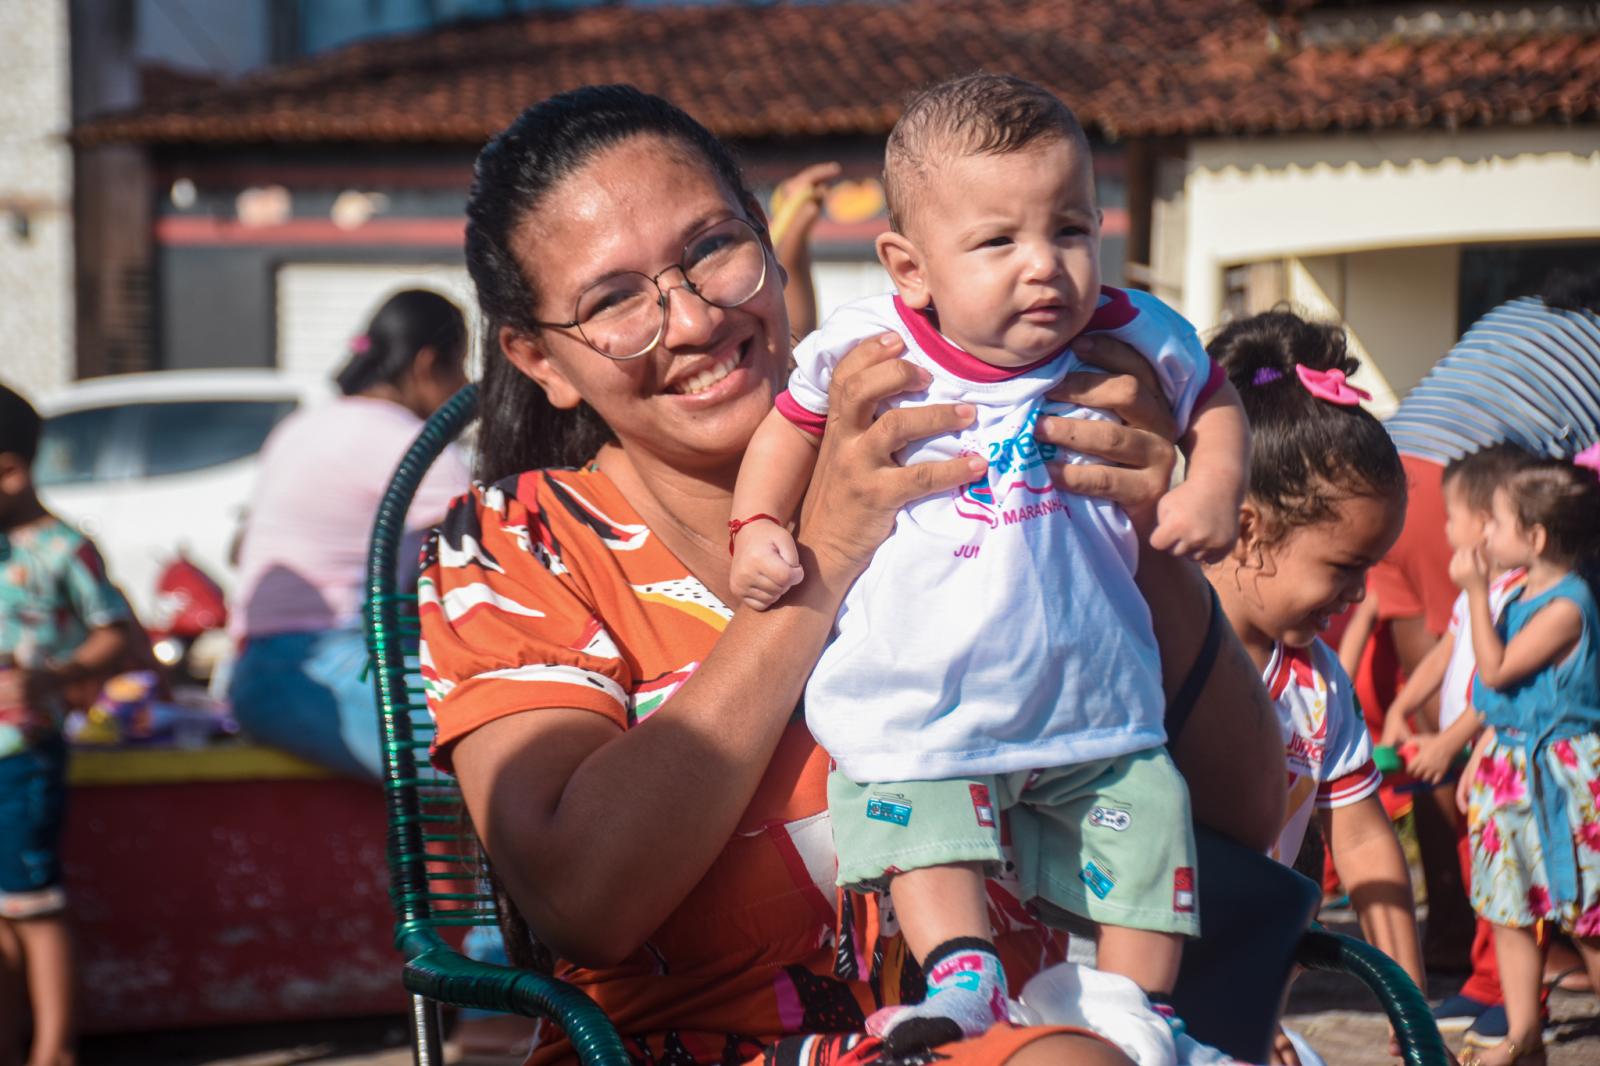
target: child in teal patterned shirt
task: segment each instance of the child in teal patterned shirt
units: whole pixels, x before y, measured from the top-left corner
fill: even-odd
[[[128,656],[131,614],[123,596],[108,580],[98,551],[87,538],[46,511],[35,493],[30,469],[38,446],[40,418],[19,394],[0,384],[0,997],[25,985],[34,1008],[34,1044],[29,1066],[60,1066],[72,1062],[72,994],[74,978],[59,855],[65,795],[65,746],[60,730],[61,711],[114,672]],[[0,1063],[11,1063],[20,1037],[21,1002],[0,1002]]]

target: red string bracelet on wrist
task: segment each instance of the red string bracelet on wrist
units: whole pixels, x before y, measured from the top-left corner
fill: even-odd
[[[780,526],[784,525],[774,515],[759,513],[743,519],[731,519],[728,524],[729,528],[729,553],[731,557],[734,553],[734,547],[736,538],[739,531],[746,526],[762,520],[770,521]]]

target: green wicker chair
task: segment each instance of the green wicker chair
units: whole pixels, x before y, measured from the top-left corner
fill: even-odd
[[[387,852],[391,898],[396,915],[395,944],[404,957],[403,982],[410,995],[417,1066],[442,1064],[439,1004],[504,1012],[552,1020],[567,1033],[584,1065],[628,1063],[623,1043],[606,1015],[580,991],[550,976],[466,959],[444,940],[441,929],[495,923],[494,902],[479,874],[475,843],[464,835],[461,798],[453,780],[430,767],[426,755],[433,729],[415,673],[417,639],[416,596],[397,593],[397,554],[410,501],[430,464],[476,415],[477,387],[469,384],[432,416],[400,464],[378,509],[368,562],[367,634],[381,719],[388,826]],[[1314,927],[1301,940],[1295,959],[1306,968],[1346,973],[1370,986],[1398,1032],[1407,1066],[1444,1066],[1449,1060],[1425,999],[1395,962],[1363,942]]]
[[[580,991],[547,975],[467,959],[447,943],[440,931],[456,927],[495,924],[494,900],[480,876],[476,846],[464,829],[462,801],[454,780],[429,766],[426,754],[434,731],[415,672],[417,639],[416,596],[397,593],[397,565],[414,561],[397,559],[406,514],[418,486],[431,463],[476,415],[476,386],[469,384],[432,416],[394,474],[377,514],[368,561],[367,635],[380,713],[388,826],[387,851],[391,901],[396,914],[395,945],[404,957],[403,984],[411,994],[411,1017],[417,1066],[443,1066],[439,1004],[506,1012],[554,1021],[569,1035],[584,1066],[621,1066],[630,1062],[620,1038],[604,1013]]]

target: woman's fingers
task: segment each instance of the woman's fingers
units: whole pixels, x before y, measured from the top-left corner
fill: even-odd
[[[1073,351],[1086,361],[1107,370],[1106,374],[1080,372],[1068,375],[1047,394],[1050,399],[1105,410],[1115,414],[1130,426],[1156,434],[1170,441],[1178,439],[1179,431],[1151,364],[1130,347],[1110,337],[1083,337],[1074,343]]]
[[[928,380],[927,372],[899,358],[904,350],[904,343],[896,333],[886,333],[860,342],[838,364],[830,384],[829,409],[833,419],[854,433],[864,432],[873,422],[880,404],[889,397],[922,388]]]
[[[893,479],[900,506],[933,495],[954,491],[971,482],[986,469],[986,464],[976,456],[966,456],[947,460],[917,463],[901,468]]]
[[[1063,491],[1112,500],[1132,516],[1147,517],[1153,515],[1152,506],[1167,490],[1167,481],[1152,474],[1151,470],[1114,467],[1100,464],[1057,464],[1050,468],[1052,480]]]
[[[889,410],[878,418],[869,432],[878,438],[884,448],[891,454],[914,442],[957,431],[970,425],[976,414],[975,408],[968,404],[938,404]]]
[[[1115,375],[1130,375],[1138,379],[1144,388],[1160,393],[1159,381],[1150,362],[1130,345],[1110,336],[1090,334],[1076,339],[1072,345],[1073,353],[1083,360]]]
[[[1157,434],[1118,423],[1092,419],[1046,416],[1037,420],[1035,434],[1037,440],[1093,456],[1098,459],[1128,467],[1164,467],[1169,478],[1176,461],[1176,452],[1169,440]]]

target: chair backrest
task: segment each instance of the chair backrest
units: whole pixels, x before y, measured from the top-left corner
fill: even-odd
[[[365,623],[379,713],[388,827],[387,850],[391,900],[396,916],[395,945],[409,957],[437,942],[437,931],[443,927],[495,924],[494,899],[480,875],[476,842],[467,827],[461,796],[453,778],[433,768],[426,757],[433,735],[433,722],[427,710],[417,656],[420,631],[416,595],[399,591],[398,566],[414,566],[416,561],[398,559],[407,513],[418,486],[434,460],[477,414],[477,386],[469,383],[429,418],[419,436],[400,463],[379,506],[369,550]]]

